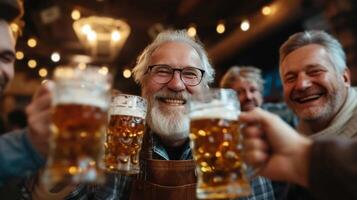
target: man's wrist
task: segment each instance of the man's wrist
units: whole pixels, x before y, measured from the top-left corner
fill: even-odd
[[[299,138],[300,141],[297,143],[299,144],[296,150],[295,154],[292,158],[294,163],[293,167],[295,167],[295,168],[292,181],[296,183],[305,187],[308,187],[309,170],[311,153],[311,149],[313,142],[313,141],[308,138],[304,137]]]

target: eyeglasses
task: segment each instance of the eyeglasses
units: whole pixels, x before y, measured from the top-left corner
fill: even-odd
[[[148,66],[148,70],[147,73],[150,73],[152,77],[155,82],[161,84],[165,84],[171,81],[174,75],[174,71],[179,71],[181,80],[183,81],[186,86],[195,86],[199,84],[200,83],[205,72],[204,70],[193,67],[187,67],[180,69],[176,68],[172,68],[171,66],[163,64],[157,64],[159,65],[154,65]]]

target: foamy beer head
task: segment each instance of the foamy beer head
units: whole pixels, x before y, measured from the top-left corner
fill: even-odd
[[[189,104],[189,115],[191,120],[207,118],[216,118],[231,120],[237,120],[240,112],[240,105],[235,91],[230,89],[208,89],[192,97]]]
[[[109,95],[108,93],[111,86],[111,78],[109,74],[104,73],[97,67],[88,67],[84,69],[69,67],[65,66],[61,67],[61,66],[56,68],[54,74],[55,88],[53,96],[53,105],[64,104],[72,104],[89,105],[101,108],[105,111],[109,106]]]
[[[109,110],[109,115],[121,115],[132,116],[141,118],[145,119],[147,111],[147,103],[145,99],[139,96],[132,95],[126,94],[118,94],[114,96],[113,95],[111,102]]]

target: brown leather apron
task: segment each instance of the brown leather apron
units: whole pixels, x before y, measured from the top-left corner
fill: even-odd
[[[140,173],[138,179],[133,182],[130,198],[130,200],[196,200],[196,185],[195,164],[193,160],[162,160],[152,159],[152,139],[151,134],[145,134],[141,154]],[[150,133],[150,131],[145,132]]]

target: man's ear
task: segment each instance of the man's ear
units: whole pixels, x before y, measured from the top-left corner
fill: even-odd
[[[351,85],[351,73],[348,67],[346,67],[342,75],[343,75],[343,80],[345,84],[345,86],[350,87]]]

